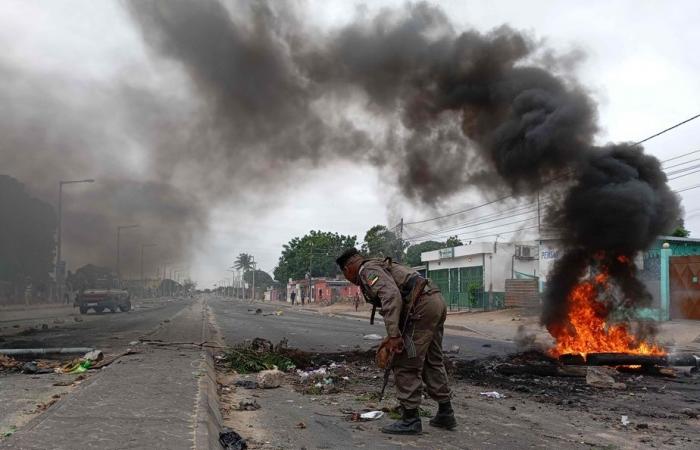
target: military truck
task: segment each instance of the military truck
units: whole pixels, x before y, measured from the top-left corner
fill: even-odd
[[[118,310],[125,312],[131,310],[131,296],[128,291],[122,288],[117,280],[100,279],[95,282],[95,287],[86,289],[76,297],[75,306],[79,307],[80,314],[86,314],[89,309],[93,309],[98,314],[108,310],[114,313]]]

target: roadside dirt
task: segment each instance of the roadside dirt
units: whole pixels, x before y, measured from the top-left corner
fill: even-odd
[[[465,448],[673,448],[690,449],[700,448],[700,382],[697,375],[690,377],[664,378],[633,374],[620,374],[619,379],[628,385],[624,391],[589,387],[583,377],[552,377],[528,375],[501,375],[492,370],[499,358],[482,359],[470,361],[454,360],[451,369],[454,404],[459,424],[457,431],[449,432],[431,428],[426,416],[423,421],[424,434],[417,437],[396,437],[380,433],[379,428],[392,420],[389,413],[397,404],[393,392],[393,379],[387,390],[387,398],[378,403],[377,396],[381,386],[382,372],[376,369],[371,354],[306,354],[302,366],[307,369],[326,371],[319,376],[290,370],[281,387],[274,389],[246,389],[235,385],[236,380],[255,380],[255,375],[238,375],[219,368],[219,387],[225,424],[248,439],[250,448],[421,448],[442,449]],[[354,422],[351,413],[384,409],[384,417],[376,421]],[[433,401],[425,400],[423,415],[432,416],[437,408]],[[256,410],[239,410],[240,402],[254,401],[261,406]],[[480,393],[494,391],[506,396],[500,399],[488,398]],[[623,424],[622,415],[627,416],[628,424]]]

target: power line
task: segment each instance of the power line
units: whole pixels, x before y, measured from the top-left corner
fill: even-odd
[[[468,232],[458,233],[454,236],[461,236],[466,234],[478,232],[485,231],[492,229],[514,224],[521,223],[536,219],[536,215],[528,218],[501,224],[499,225],[493,226],[483,229],[472,230]],[[448,238],[453,236],[447,235],[437,236],[435,237],[442,238]]]
[[[696,169],[700,167],[700,163],[695,165],[678,169],[670,172],[666,172],[666,175],[674,175]]]
[[[410,225],[419,224],[454,216],[496,203],[515,197],[516,195],[512,194],[478,205],[459,211],[431,218],[410,222],[405,222],[404,225]],[[639,145],[650,140],[666,133],[674,129],[692,121],[700,117],[700,113],[656,133],[635,143],[634,145]],[[567,172],[551,179],[545,184],[547,184],[571,173]],[[677,159],[688,154],[675,157]],[[692,155],[693,152],[687,153]],[[670,159],[665,161],[670,161]]]
[[[668,178],[668,181],[676,180],[677,179],[690,175],[700,172],[700,169],[697,169],[690,172],[680,174],[670,178]]]
[[[700,117],[700,113],[696,115],[691,117],[670,127],[663,130],[644,139],[635,143],[635,145],[639,145],[663,134],[685,124],[694,120]]]
[[[678,159],[688,156],[692,154],[699,153],[700,151],[700,150],[696,150],[680,155],[662,161],[662,163],[663,163]],[[668,166],[670,167],[666,167],[666,168],[675,167],[673,166]],[[684,163],[679,163],[682,164],[686,164]]]
[[[411,222],[404,222],[404,225],[414,225],[454,216],[503,201],[516,196],[513,193],[482,204],[458,211],[440,216],[433,217],[428,219],[419,220]],[[635,143],[634,145],[639,145],[646,142],[696,119],[700,117],[700,113],[696,115],[645,138]],[[696,150],[661,161],[663,163],[677,159],[700,152],[700,150]],[[564,176],[571,174],[571,172],[567,172],[548,181],[546,185]]]
[[[674,190],[673,192],[677,193],[684,192],[690,190],[695,189],[700,187],[700,184],[692,186],[690,186],[685,188]]]
[[[409,237],[407,240],[412,241],[416,241],[431,236],[437,239],[447,237],[445,233],[462,229],[466,229],[482,225],[488,223],[496,222],[532,212],[532,208],[536,207],[538,203],[534,202],[526,205],[520,205],[514,208],[510,208],[504,211],[497,211],[466,222],[432,230],[419,230],[420,234]],[[675,179],[688,175],[699,172],[700,170],[692,170],[699,168],[700,164],[667,173],[667,175],[674,175],[691,170],[692,172],[682,175],[670,178],[669,181]],[[691,152],[668,159],[666,161],[674,160],[700,151]],[[696,161],[698,159],[688,161],[668,167],[670,168]],[[493,227],[503,226],[498,224]],[[550,201],[546,201],[542,203],[550,203]],[[465,232],[456,235],[466,234]]]
[[[521,227],[517,229],[507,231],[503,231],[490,234],[481,235],[462,238],[460,239],[467,240],[473,240],[485,237],[497,236],[507,234],[516,233],[525,230],[539,227],[539,225],[532,225],[534,226],[522,227]]]
[[[487,223],[491,223],[535,212],[536,204],[532,205],[526,205],[521,211],[516,213],[504,212],[499,213],[496,217],[490,218],[487,220],[482,220],[488,217],[488,216],[478,218],[471,221],[442,229],[431,230],[422,235],[418,235],[417,238],[421,238],[430,235],[437,237],[442,237],[441,233],[456,231],[462,229],[467,229],[482,225]],[[502,225],[493,225],[497,227]]]

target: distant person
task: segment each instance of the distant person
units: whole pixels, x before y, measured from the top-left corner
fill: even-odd
[[[359,305],[360,301],[358,293],[356,292],[354,296],[354,304],[355,310],[357,313]]]
[[[292,291],[290,296],[291,300],[291,304],[294,305],[295,303],[296,296],[296,292],[294,291]]]
[[[301,305],[304,306],[305,302],[305,296],[303,291],[301,294]]]

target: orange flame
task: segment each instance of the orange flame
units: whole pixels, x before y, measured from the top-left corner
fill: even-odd
[[[568,319],[567,323],[551,325],[547,328],[556,341],[556,346],[549,351],[554,356],[559,356],[563,354],[580,354],[585,358],[588,353],[613,352],[647,355],[662,355],[667,354],[662,348],[654,344],[640,341],[630,333],[626,324],[616,324],[608,325],[605,320],[607,313],[606,306],[597,300],[599,290],[606,287],[608,277],[606,273],[600,273],[591,279],[583,281],[576,285],[570,294],[568,300],[569,306]]]

